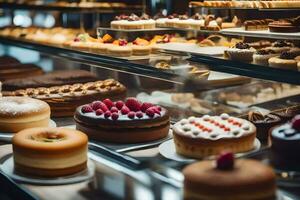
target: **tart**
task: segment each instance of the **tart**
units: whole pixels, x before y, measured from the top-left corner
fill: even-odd
[[[173,131],[174,141],[177,153],[181,155],[193,158],[202,158],[207,156],[216,155],[224,150],[229,150],[235,153],[243,152],[252,150],[254,147],[254,140],[256,136],[256,129],[254,125],[250,122],[246,120],[239,118],[232,117],[227,114],[222,114],[219,116],[213,116],[205,115],[201,118],[191,117],[187,119],[183,119],[175,124],[173,127]]]
[[[263,115],[261,112],[257,111],[250,111],[248,114],[248,120],[253,123],[256,127],[257,131],[257,138],[262,141],[265,142],[267,142],[269,137],[269,130],[282,122],[280,118],[278,116],[271,114]]]
[[[87,148],[88,138],[84,133],[72,129],[60,128],[32,128],[23,130],[14,135],[12,142],[13,147],[14,169],[17,173],[43,177],[54,177],[70,175],[85,170],[87,163]]]
[[[276,179],[275,174],[271,168],[261,163],[261,162],[249,159],[240,159],[234,160],[233,154],[225,152],[221,154],[216,161],[210,160],[197,162],[189,165],[183,169],[184,181],[184,199],[203,200],[251,200],[276,199]]]
[[[279,54],[274,51],[270,49],[259,49],[261,50],[257,50],[255,54],[253,56],[253,60],[254,64],[263,65],[268,66],[269,65],[268,61],[270,58],[278,56]]]
[[[111,56],[122,57],[130,57],[132,54],[132,48],[129,46],[127,41],[122,39],[120,39],[115,41],[114,40],[113,45],[112,45],[107,48],[107,54]]]
[[[293,70],[297,70],[297,60],[296,62],[295,58],[297,55],[290,51],[285,51],[280,54],[280,56],[273,57],[268,60],[269,65],[270,67],[286,69]]]
[[[33,99],[28,97],[0,97],[0,131],[3,132],[15,133],[26,128],[39,127],[48,127],[50,118],[50,109],[49,105],[45,102],[40,100]]]
[[[272,156],[271,160],[274,165],[277,169],[292,171],[300,171],[300,162],[299,158],[300,146],[300,115],[296,115],[292,121],[277,127],[273,129],[270,135],[272,145],[271,148]]]
[[[102,101],[96,101],[89,104],[83,105],[77,108],[74,118],[76,123],[76,129],[85,132],[89,137],[91,139],[103,142],[118,143],[132,143],[147,142],[161,139],[167,136],[169,132],[170,121],[168,112],[165,108],[148,103],[142,103],[134,98],[129,98],[124,102],[122,101],[112,102],[109,98]]]
[[[133,55],[149,55],[151,53],[151,49],[150,42],[146,40],[141,38],[137,38],[137,39],[133,41],[132,50]]]
[[[253,54],[255,53],[255,49],[249,46],[247,43],[239,42],[233,47],[226,50],[224,51],[225,55],[227,55],[229,59],[233,60],[244,61],[252,61],[253,59]]]

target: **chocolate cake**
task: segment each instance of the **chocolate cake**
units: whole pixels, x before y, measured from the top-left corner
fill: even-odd
[[[32,77],[22,78],[10,80],[3,82],[3,90],[6,91],[11,91],[20,89],[31,88],[43,87],[58,86],[66,84],[83,83],[95,81],[97,80],[97,77],[93,74],[87,71],[81,70],[66,70],[62,71],[55,71],[44,75]]]
[[[33,64],[19,64],[13,65],[7,64],[9,65],[1,65],[0,68],[0,80],[2,81],[19,78],[22,79],[23,79],[30,76],[30,77],[40,75],[44,73],[42,69],[38,66]]]
[[[300,162],[299,158],[300,146],[300,115],[296,115],[290,123],[287,123],[273,129],[271,133],[271,137],[272,147],[271,145],[272,153],[272,159],[271,159],[274,166],[278,169],[291,171],[300,171]]]
[[[0,69],[2,66],[6,67],[4,66],[9,65],[20,64],[20,61],[13,57],[7,56],[0,56]]]

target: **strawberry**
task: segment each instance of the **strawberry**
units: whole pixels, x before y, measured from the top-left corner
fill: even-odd
[[[160,111],[158,107],[159,106],[154,106],[152,107],[151,107],[154,112],[155,113],[159,115],[161,115]]]
[[[102,109],[98,109],[97,111],[96,109],[96,115],[98,116],[103,114],[104,112],[103,113]]]
[[[110,113],[118,113],[118,111],[117,107],[111,107],[110,111],[112,112]]]
[[[109,109],[114,106],[114,104],[110,99],[107,99],[103,100],[103,102],[107,107]]]
[[[134,119],[135,115],[135,112],[130,111],[127,116],[131,119]]]
[[[153,104],[145,102],[144,102],[141,107],[140,109],[143,113],[144,112],[149,108],[153,106]]]
[[[120,111],[124,105],[124,102],[122,101],[117,101],[115,104],[116,108],[117,107]]]
[[[119,117],[118,113],[115,113],[115,112],[111,114],[111,116],[113,120],[117,120]]]
[[[139,111],[141,107],[141,103],[135,98],[128,98],[126,101],[125,105],[132,111]]]
[[[234,166],[234,157],[233,153],[229,152],[222,152],[218,157],[216,163],[217,161],[217,169],[224,170],[229,170],[233,168]]]
[[[155,113],[155,110],[154,112],[153,107],[151,107],[147,109],[145,113],[150,117],[154,117]]]
[[[121,110],[121,112],[123,115],[127,115],[130,111],[130,110],[127,106],[123,106]]]
[[[88,105],[84,105],[81,109],[82,112],[84,113],[88,113],[93,112],[93,111],[92,107]]]
[[[91,106],[93,109],[95,111],[102,108],[101,107],[102,102],[100,101],[95,101],[91,103]]]

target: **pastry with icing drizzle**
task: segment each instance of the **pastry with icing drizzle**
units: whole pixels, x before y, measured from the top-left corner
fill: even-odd
[[[224,150],[229,150],[235,153],[243,152],[252,150],[254,147],[254,140],[256,136],[256,127],[252,123],[248,121],[243,119],[230,116],[224,113],[219,116],[213,116],[205,115],[199,118],[197,117],[190,117],[186,119],[183,119],[175,124],[173,127],[173,132],[175,145],[177,153],[184,156],[194,158],[202,158],[208,156],[215,155],[219,153]]]

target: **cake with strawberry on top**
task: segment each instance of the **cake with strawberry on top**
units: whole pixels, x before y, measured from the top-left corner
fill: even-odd
[[[160,139],[166,137],[169,131],[170,121],[168,112],[165,108],[145,102],[141,102],[134,98],[127,98],[125,102],[119,101],[114,102],[109,99],[106,99],[102,101],[95,101],[89,104],[83,105],[77,108],[74,118],[76,123],[76,129],[82,131],[88,135],[90,139],[103,142],[118,143],[131,143],[146,142]]]

